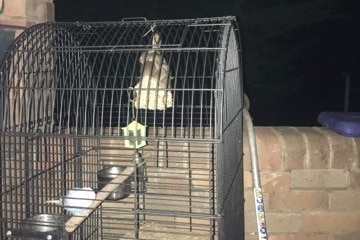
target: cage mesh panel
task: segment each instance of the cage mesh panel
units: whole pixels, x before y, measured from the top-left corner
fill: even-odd
[[[153,21],[131,21],[96,23],[46,23],[34,26],[23,32],[13,43],[0,65],[0,100],[1,174],[0,178],[1,206],[1,239],[23,239],[30,236],[22,227],[25,220],[40,214],[70,215],[62,206],[45,203],[64,195],[73,187],[90,187],[99,192],[99,172],[109,166],[135,167],[135,172],[129,178],[129,188],[122,186],[127,196],[120,200],[106,200],[71,234],[65,233],[62,224],[54,239],[243,239],[242,138],[242,89],[239,32],[233,17],[205,19]],[[142,78],[141,65],[139,61],[141,54],[152,49],[153,26],[161,38],[161,44],[157,50],[169,66],[171,78],[166,90],[170,92],[173,99],[172,106],[163,110],[136,109],[133,105],[135,97],[134,88]],[[145,140],[147,145],[138,150],[124,147],[126,138],[122,129],[129,124],[133,119],[147,127]],[[137,165],[134,156],[135,152],[141,154],[144,165]],[[33,239],[46,239],[46,234],[42,233],[36,237],[31,235]],[[151,90],[160,91],[156,89],[139,88],[140,92]]]

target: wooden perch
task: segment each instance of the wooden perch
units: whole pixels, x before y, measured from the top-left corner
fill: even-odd
[[[72,216],[65,224],[65,228],[66,232],[71,233],[75,231],[78,226],[91,215],[94,210],[99,207],[106,198],[121,184],[131,175],[132,175],[134,171],[134,167],[128,167],[120,173],[122,174],[118,176],[113,179],[97,193],[95,198],[92,204],[86,209],[78,215],[76,216]]]

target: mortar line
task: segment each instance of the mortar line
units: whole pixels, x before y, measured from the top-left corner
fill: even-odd
[[[327,141],[329,148],[329,154],[328,169],[331,169],[333,165],[334,153],[333,145],[333,141],[331,137],[322,129],[318,127],[313,127],[314,130],[319,133],[323,135]]]
[[[281,152],[280,157],[281,157],[280,162],[280,170],[283,171],[284,169],[284,163],[286,151],[285,141],[284,140],[282,134],[273,127],[270,128],[273,133],[275,133],[275,134],[279,140],[281,146],[280,147]]]
[[[307,135],[306,137],[306,133],[301,132],[297,127],[292,127],[295,131],[301,135],[304,141],[305,149],[305,155],[303,161],[303,168],[306,169],[310,169],[310,153],[309,146],[310,145]]]

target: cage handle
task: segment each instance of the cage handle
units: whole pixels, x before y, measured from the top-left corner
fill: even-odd
[[[125,17],[127,18],[122,18],[122,21],[147,21],[147,18],[145,17]]]
[[[132,175],[134,171],[134,167],[127,167],[123,172],[122,170],[122,174],[118,176],[113,179],[98,192],[92,204],[86,210],[82,211],[79,215],[75,216],[72,216],[65,224],[65,228],[66,232],[71,233],[75,231],[86,218],[90,216],[95,209],[99,207],[106,198],[121,184],[131,175]]]

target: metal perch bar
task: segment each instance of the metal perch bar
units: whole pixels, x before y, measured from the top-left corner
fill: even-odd
[[[72,216],[65,224],[65,230],[69,233],[70,233],[74,232],[79,225],[88,217],[90,216],[95,209],[99,207],[106,198],[121,184],[134,172],[134,167],[127,167],[121,174],[113,179],[97,193],[95,198],[92,204],[87,209],[82,212],[77,216]]]

